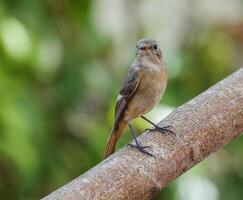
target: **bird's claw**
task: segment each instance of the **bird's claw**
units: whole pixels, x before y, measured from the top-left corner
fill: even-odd
[[[155,128],[148,128],[144,130],[147,131],[147,130],[150,131],[159,131],[161,133],[169,133],[174,135],[175,136],[176,136],[175,132],[174,132],[171,130],[169,129],[174,127],[170,126],[164,126],[166,127],[155,126]]]
[[[138,144],[128,144],[126,145],[137,149],[140,151],[140,152],[153,157],[155,158],[155,156],[154,155],[150,153],[145,150],[147,148],[151,148],[151,146],[141,146]]]

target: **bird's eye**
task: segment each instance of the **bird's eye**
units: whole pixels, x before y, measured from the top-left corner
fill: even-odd
[[[153,48],[156,50],[157,50],[158,46],[155,44]]]

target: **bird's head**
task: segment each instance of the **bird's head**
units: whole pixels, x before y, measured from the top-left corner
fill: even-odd
[[[135,53],[139,56],[147,56],[151,55],[151,56],[155,55],[156,56],[160,59],[162,59],[162,55],[158,42],[156,40],[148,38],[144,38],[139,41],[138,42],[136,46],[137,48],[137,53]]]

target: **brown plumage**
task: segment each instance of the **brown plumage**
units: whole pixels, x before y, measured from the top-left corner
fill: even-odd
[[[164,92],[166,87],[167,79],[166,67],[162,59],[162,55],[158,44],[155,40],[151,39],[143,39],[138,42],[137,47],[137,56],[134,62],[128,72],[128,74],[123,83],[119,95],[117,99],[115,111],[115,121],[112,130],[111,134],[108,140],[105,152],[104,157],[105,158],[112,154],[115,150],[116,143],[124,131],[128,123],[130,125],[131,121],[135,118],[140,117],[150,111],[154,106],[158,104]]]
[[[118,126],[120,126],[116,129],[113,127],[112,131],[108,139],[108,140],[104,156],[104,158],[106,158],[110,155],[115,151],[115,147],[119,139],[127,125],[127,123],[123,121],[121,121]]]

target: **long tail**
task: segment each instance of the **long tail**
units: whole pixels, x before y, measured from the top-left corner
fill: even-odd
[[[127,123],[123,121],[120,121],[119,124],[118,128],[116,131],[114,127],[113,127],[112,131],[108,139],[108,141],[106,147],[106,148],[103,159],[105,159],[112,154],[115,150],[116,144],[123,132],[127,125]]]

